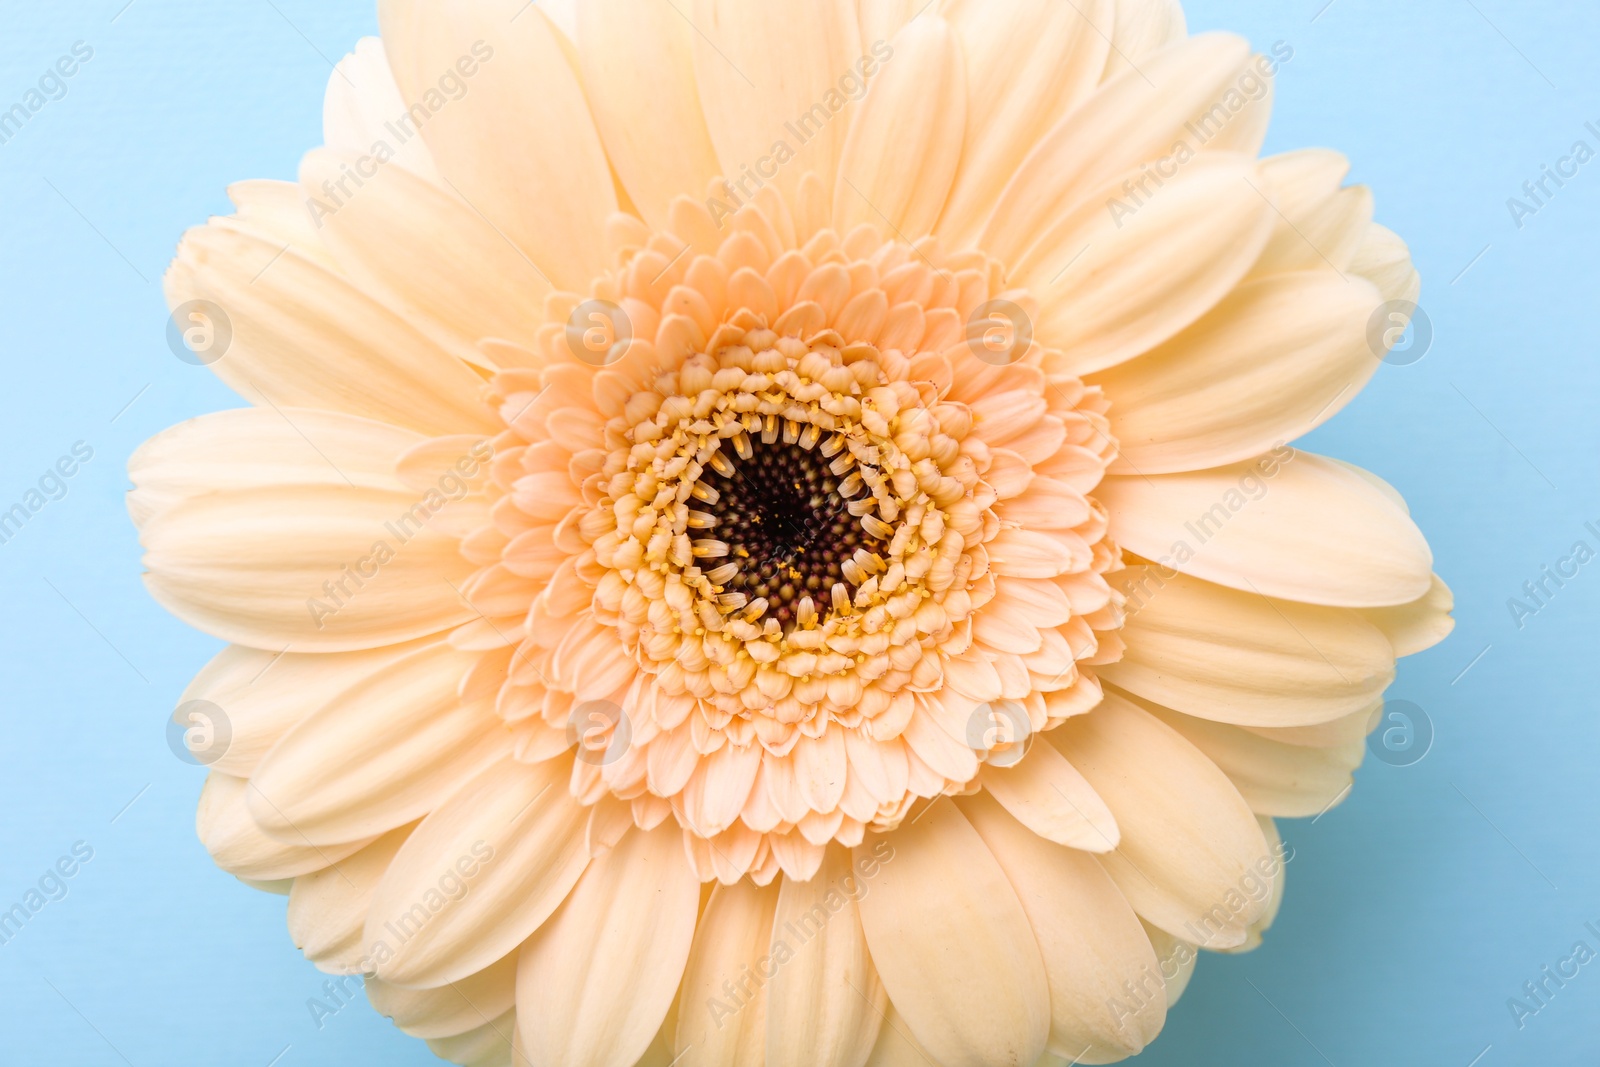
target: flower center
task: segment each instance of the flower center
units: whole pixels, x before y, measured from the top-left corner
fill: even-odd
[[[534,763],[569,751],[575,719],[585,727],[570,789],[588,806],[610,797],[642,828],[676,819],[702,879],[811,877],[831,840],[849,847],[908,818],[917,799],[973,790],[980,768],[1098,701],[1097,682],[1079,670],[1121,620],[1103,572],[1117,563],[1103,512],[1087,496],[1115,448],[1105,433],[1104,398],[1062,369],[1063,356],[1026,340],[1002,363],[977,356],[971,342],[983,307],[1031,301],[982,256],[883,240],[865,226],[844,237],[825,229],[784,250],[797,225],[781,202],[746,206],[713,248],[717,224],[681,200],[684,234],[652,234],[623,220],[615,228],[620,267],[595,282],[592,296],[627,326],[600,367],[572,347],[570,329],[586,305],[552,297],[537,353],[495,377],[490,398],[507,422],[495,468],[491,523],[462,543],[480,567],[465,595],[496,624],[462,642],[518,635],[517,648],[491,653],[474,686],[503,673],[496,708],[517,735],[518,758]]]
[[[749,440],[731,460],[720,452],[712,463],[709,478],[699,483],[692,494],[701,505],[690,514],[690,526],[726,546],[728,562],[709,573],[721,591],[767,601],[767,617],[776,618],[785,633],[793,630],[802,597],[823,600],[837,583],[844,583],[853,596],[863,577],[850,558],[860,549],[882,558],[883,542],[866,534],[849,508],[848,495],[861,495],[861,478],[837,477],[817,444],[802,433],[791,442],[780,437],[775,427],[770,443],[764,435]]]

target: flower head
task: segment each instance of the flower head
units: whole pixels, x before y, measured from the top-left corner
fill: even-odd
[[[182,618],[231,642],[186,692],[228,722],[201,803],[200,834],[222,867],[289,896],[290,931],[311,960],[335,974],[366,973],[372,1002],[447,1058],[471,1064],[812,1063],[1111,1061],[1142,1050],[1187,981],[1197,950],[1252,947],[1277,910],[1288,857],[1270,817],[1317,813],[1344,796],[1395,663],[1448,633],[1449,596],[1397,494],[1371,474],[1287,446],[1350,401],[1384,355],[1368,323],[1418,290],[1407,252],[1328,151],[1256,159],[1284,46],[1263,57],[1225,34],[1190,38],[1167,0],[941,5],[704,0],[687,10],[635,0],[585,2],[570,37],[519,1],[382,2],[383,39],[363,41],[329,81],[325,146],[307,156],[299,180],[234,186],[238,213],[187,234],[166,283],[176,313],[226,325],[206,361],[256,407],[197,418],[148,442],[131,463],[151,593]]]

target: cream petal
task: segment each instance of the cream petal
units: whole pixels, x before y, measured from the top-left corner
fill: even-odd
[[[372,837],[320,846],[302,838],[283,840],[268,836],[250,813],[248,798],[253,789],[247,780],[213,771],[207,778],[198,803],[196,826],[199,839],[218,866],[239,878],[262,882],[293,878],[332,866],[369,844]]]
[[[442,349],[467,362],[486,363],[477,341],[492,335],[530,348],[535,344],[550,283],[526,257],[456,196],[400,168],[382,167],[349,197],[331,208],[315,208],[322,239],[353,283],[417,327]],[[349,174],[367,169],[358,155],[321,150],[307,154],[300,167],[300,180],[310,203],[334,205],[325,191]]]
[[[771,181],[795,204],[802,176],[811,171],[822,181],[826,202],[832,202],[834,181],[854,108],[849,77],[864,58],[853,0],[778,0],[754,5],[746,0],[695,0],[690,15],[699,32],[693,39],[694,68],[707,124],[725,179],[737,183],[745,173],[776,172]],[[785,144],[785,154],[776,153],[778,142]]]
[[[1159,1032],[1165,1020],[1166,1004],[1157,959],[1134,911],[1102,867],[1084,852],[1051,844],[1008,815],[993,798],[980,793],[957,802],[1016,890],[1042,954],[1051,996],[1050,1052],[1085,1062],[1106,1062],[1139,1053]]]
[[[627,686],[638,673],[638,666],[619,641],[615,630],[598,625],[591,616],[571,628],[556,648],[551,661],[551,675],[580,700],[605,700]]]
[[[684,788],[698,766],[699,754],[694,745],[694,731],[687,723],[662,733],[649,745],[646,752],[648,780],[651,790],[662,797],[675,795]],[[766,761],[771,762],[775,757],[767,756]]]
[[[461,1034],[443,1038],[430,1039],[426,1042],[435,1055],[465,1067],[525,1067],[525,1061],[514,1061],[516,1017],[514,1009],[483,1025]]]
[[[566,788],[571,762],[560,758],[532,766],[506,758],[487,768],[429,813],[400,852],[373,900],[365,934],[371,944],[392,942],[398,929],[407,936],[377,965],[378,976],[402,986],[436,986],[459,980],[507,954],[538,928],[563,901],[588,865],[588,810],[578,805]]]
[[[1381,225],[1373,223],[1369,228],[1351,263],[1350,272],[1372,280],[1386,300],[1399,300],[1415,302],[1420,292],[1420,278],[1413,265],[1407,245],[1399,236]]]
[[[332,974],[356,974],[371,970],[363,948],[362,931],[374,890],[411,828],[401,828],[385,834],[367,846],[333,866],[295,878],[288,902],[287,921],[291,936],[304,955],[320,969]]]
[[[928,9],[918,0],[857,0],[859,15],[860,39],[864,48],[869,50],[880,42],[886,43],[909,21]]]
[[[824,856],[823,846],[813,844],[796,832],[783,834],[769,836],[767,840],[771,848],[776,865],[786,878],[808,879],[814,875]]]
[[[223,381],[253,403],[285,408],[306,407],[345,412],[401,426],[429,435],[494,430],[493,414],[481,401],[482,380],[462,362],[430,342],[420,331],[344,278],[276,239],[224,219],[189,230],[163,282],[169,308],[175,310],[190,300],[209,300],[224,312],[231,332],[225,348],[221,331],[213,324],[213,355],[200,354]]]
[[[1061,690],[1071,688],[1076,678],[1076,655],[1067,638],[1060,629],[1040,630],[1041,646],[1039,651],[1023,657],[1023,662],[1032,675],[1035,687],[1049,696],[1058,696],[1058,701],[1066,698]],[[1054,717],[1063,717],[1088,709],[1084,707],[1071,712],[1059,712],[1053,706],[1050,713]]]
[[[673,1048],[682,1067],[744,1067],[762,1064],[766,1037],[766,985],[761,979],[746,981],[742,989],[734,984],[766,962],[770,968],[771,931],[779,892],[778,882],[763,887],[745,878],[731,885],[716,885],[701,916],[681,985]]]
[[[915,1038],[944,1067],[983,1067],[999,1063],[1030,1064],[1043,1052],[1050,1024],[1049,994],[1042,958],[1019,899],[980,837],[952,802],[942,797],[888,838],[871,838],[854,850],[855,862],[873,884],[857,904],[874,964],[889,995]],[[874,860],[875,874],[861,864]]]
[[[515,1067],[530,1067],[535,1062],[528,1051],[529,1047],[524,1037],[523,1029],[519,1024],[512,1036],[512,1049],[511,1064]]]
[[[1326,461],[1337,465],[1362,478],[1390,499],[1395,506],[1409,515],[1411,510],[1405,498],[1394,486],[1371,471],[1349,462],[1332,457],[1323,457]]]
[[[441,180],[432,155],[423,139],[408,135],[403,140],[389,125],[399,122],[408,110],[390,68],[381,38],[365,36],[338,64],[330,78],[324,100],[323,120],[324,142],[329,147],[359,154],[373,153],[375,145],[384,144],[393,154],[392,162],[437,185]],[[302,216],[306,209],[300,204]]]
[[[1279,598],[1340,607],[1365,608],[1406,604],[1426,595],[1431,583],[1432,553],[1412,519],[1383,492],[1345,466],[1308,453],[1285,449],[1257,460],[1188,473],[1106,478],[1095,493],[1111,514],[1109,536],[1126,549],[1180,571],[1227,587]],[[1181,546],[1191,546],[1192,557],[1180,561]]]
[[[929,232],[938,218],[960,160],[967,117],[966,80],[961,48],[948,22],[932,13],[909,22],[893,39],[894,56],[872,82],[855,115],[843,147],[833,199],[833,224],[841,234],[866,223],[913,240]]]
[[[1133,69],[1144,56],[1167,44],[1184,38],[1187,33],[1186,20],[1179,0],[1116,0],[1112,23],[1112,45],[1102,79],[1108,81]]]
[[[704,834],[718,834],[734,825],[749,796],[762,760],[762,749],[757,745],[741,746],[727,743],[700,763],[700,773],[683,798],[685,811],[694,821],[695,827]],[[841,739],[838,744],[838,781],[841,792],[843,785],[843,750]],[[832,805],[818,810],[831,810]],[[801,759],[797,756],[797,768]]]
[[[1107,576],[1129,599],[1129,613],[1122,635],[1128,648],[1122,661],[1095,668],[1100,677],[1141,697],[1198,717],[1247,726],[1302,726],[1328,721],[1369,707],[1394,677],[1394,653],[1382,632],[1354,611],[1302,604],[1229,589],[1174,572],[1169,581],[1158,568],[1140,566]]]
[[[971,402],[975,422],[973,432],[992,448],[1007,444],[1018,435],[1027,431],[1046,413],[1047,401],[1035,391],[1026,388],[1006,391],[997,391]]]
[[[1427,593],[1411,603],[1367,610],[1362,614],[1388,636],[1397,657],[1409,656],[1433,647],[1453,631],[1454,621],[1450,613],[1454,606],[1453,593],[1437,575],[1433,575]]]
[[[997,576],[1027,579],[1044,579],[1053,578],[1076,569],[1072,543],[1066,538],[1056,533],[1023,529],[1003,529],[987,546],[993,571]]]
[[[1195,321],[1232,290],[1258,256],[1276,217],[1257,185],[1253,161],[1232,153],[1209,153],[1191,162],[1141,207],[1124,212],[1117,208],[1116,186],[1048,222],[1039,241],[1014,263],[1016,275],[1041,304],[1033,332],[1040,343],[1064,351],[1068,370],[1080,374],[1111,367],[1159,345]]]
[[[1046,736],[1078,766],[1115,814],[1123,836],[1117,851],[1098,858],[1140,916],[1170,932],[1213,948],[1239,944],[1246,938],[1246,928],[1259,917],[1264,904],[1245,895],[1253,865],[1268,852],[1254,815],[1224,774],[1187,740],[1146,712],[1110,692],[1095,712],[1074,718]]]
[[[423,440],[408,449],[396,460],[395,469],[396,476],[414,492],[425,494],[432,490],[459,495],[463,492],[481,493],[489,478],[495,457],[495,443],[488,438],[472,435],[451,435]],[[466,489],[461,489],[457,482],[465,483]]]
[[[897,739],[886,741],[874,741],[862,730],[846,730],[845,737],[851,780],[864,786],[878,803],[888,803],[899,799],[906,789],[907,765],[903,747]]]
[[[1382,299],[1375,288],[1357,276],[1342,277],[1326,269],[1279,274],[1241,285],[1200,320],[1151,352],[1092,377],[1112,401],[1111,430],[1121,449],[1110,470],[1118,474],[1150,474],[1199,469],[1245,459],[1310,431],[1340,411],[1362,388],[1380,365],[1367,340],[1367,325]]]
[[[676,1067],[672,1049],[672,1035],[675,1031],[677,1007],[675,1003],[645,1053],[635,1063],[634,1067]]]
[[[1285,817],[1311,817],[1321,814],[1342,798],[1352,785],[1352,773],[1365,756],[1365,738],[1353,739],[1336,747],[1311,747],[1272,740],[1246,728],[1186,716],[1150,703],[1134,701],[1167,724],[1202,752],[1227,775],[1251,809],[1258,814]]]
[[[151,516],[183,500],[222,490],[291,486],[356,487],[387,492],[406,491],[395,472],[399,457],[425,440],[415,433],[360,417],[310,409],[243,408],[209,413],[174,425],[144,442],[128,460],[128,474],[135,487],[128,495],[128,507],[136,525],[142,526]]]
[[[583,291],[607,266],[602,237],[606,219],[618,208],[611,173],[578,79],[558,34],[542,11],[521,0],[379,0],[379,23],[401,95],[430,113],[420,127],[446,185],[530,258],[559,290]],[[460,95],[445,96],[452,82],[466,86]]]
[[[1167,1005],[1169,1009],[1177,1003],[1193,975],[1200,951],[1194,944],[1175,937],[1141,919],[1142,924],[1160,963],[1160,970],[1165,986]]]
[[[918,711],[906,724],[906,731],[900,735],[910,752],[936,775],[953,782],[965,782],[978,772],[978,755],[936,723],[930,715]]]
[[[1293,859],[1293,851],[1284,845],[1274,820],[1261,814],[1257,819],[1269,847],[1269,856],[1266,861],[1257,865],[1262,881],[1270,884],[1270,893],[1264,913],[1249,927],[1246,941],[1241,945],[1224,951],[1238,953],[1252,950],[1260,945],[1264,934],[1274,922],[1283,902],[1287,863]]]
[[[227,724],[199,737],[203,744],[191,747],[200,761],[222,773],[244,777],[251,776],[260,760],[285,733],[349,688],[388,669],[396,661],[419,647],[411,642],[362,652],[325,654],[276,653],[239,646],[227,647],[199,672],[179,699],[177,716],[186,726],[204,728],[208,724],[186,718],[196,712],[215,715],[208,708],[184,709],[190,701],[203,700],[217,707]]]
[[[958,0],[943,9],[958,34],[967,65],[966,135],[959,169],[937,231],[953,247],[971,246],[1021,161],[1046,132],[1082,102],[1098,84],[1109,50],[1114,0],[1086,0],[1070,5],[1034,0],[1008,5],[1003,18],[979,0]]]
[[[266,831],[285,840],[337,842],[378,834],[423,816],[510,748],[510,734],[488,703],[461,704],[456,695],[459,682],[477,657],[440,643],[417,650],[393,663],[388,670],[356,684],[292,729],[263,759],[252,780],[251,813]]]
[[[781,942],[792,950],[766,988],[765,1067],[804,1067],[817,1063],[853,1067],[865,1064],[876,1041],[887,999],[872,963],[855,900],[872,889],[854,867],[852,854],[836,844],[830,845],[818,873],[805,882],[784,878],[773,922],[773,952]]]
[[[700,102],[693,66],[693,26],[668,4],[625,0],[595,0],[577,6],[577,40],[585,89],[610,160],[644,220],[655,230],[666,229],[669,203],[679,194],[700,198],[720,170]]]
[[[973,621],[973,635],[987,650],[1024,655],[1038,651],[1044,642],[1038,629],[1017,611],[1000,608],[993,608],[977,615]]]
[[[879,1032],[878,1040],[865,1067],[927,1067],[936,1063],[931,1054],[918,1043],[905,1020],[891,1002]]]
[[[983,614],[1002,611],[1025,619],[1030,625],[1042,628],[1058,627],[1069,622],[1073,613],[1070,599],[1055,581],[1036,579],[1002,578],[996,581],[996,595]]]
[[[1383,703],[1380,699],[1369,707],[1343,717],[1319,724],[1296,727],[1271,727],[1247,726],[1242,728],[1266,738],[1288,744],[1324,748],[1340,748],[1354,742],[1362,742],[1376,727],[1381,718]]]
[[[840,729],[829,729],[819,738],[800,737],[791,754],[798,791],[812,810],[823,812],[833,811],[844,791],[848,774],[844,732]],[[751,746],[752,755],[759,756],[759,750]],[[749,773],[753,777],[753,767]]]
[[[965,722],[976,704],[952,693],[947,701],[933,693],[919,701],[920,707],[910,718],[901,736],[908,748],[929,768],[944,778],[959,782],[968,780],[977,772],[979,765],[976,754],[966,741]],[[958,716],[962,727],[959,733],[954,733],[940,725],[937,716]]]
[[[338,273],[337,264],[327,250],[306,206],[304,194],[297,182],[262,179],[247,179],[228,185],[227,193],[236,210],[229,224],[272,241],[275,247],[286,248],[326,269]]]
[[[1080,772],[1052,745],[1035,742],[1024,757],[1011,767],[985,765],[982,774],[982,784],[1012,817],[1041,838],[1068,847],[1092,853],[1104,853],[1116,848],[1121,836],[1113,814]]]
[[[1106,84],[1047,132],[1009,181],[978,245],[1003,262],[1013,263],[1055,221],[1085,202],[1115,178],[1169,155],[1180,142],[1195,151],[1194,136],[1184,125],[1215,105],[1250,62],[1247,42],[1233,35],[1212,33],[1176,42],[1140,60],[1139,70],[1128,70]],[[1205,143],[1206,151],[1219,147],[1255,153],[1247,147]],[[1093,198],[1103,215],[1108,213],[1102,197]],[[1194,167],[1193,159],[1183,169]]]
[[[1346,270],[1366,237],[1373,210],[1372,193],[1364,187],[1340,188],[1350,164],[1341,154],[1324,149],[1306,149],[1261,160],[1261,169],[1280,212],[1274,234],[1251,273],[1261,275],[1284,271],[1327,269]]]
[[[1072,529],[1088,521],[1093,516],[1087,496],[1065,482],[1052,478],[1034,476],[1023,492],[1000,503],[996,511],[1002,518],[1032,529]]]
[[[368,978],[366,984],[368,999],[376,1010],[393,1020],[400,1029],[414,1037],[439,1038],[463,1034],[496,1021],[514,1007],[517,955],[513,952],[479,971],[442,986],[425,989],[411,989],[398,986],[379,978]],[[505,1030],[504,1035],[509,1042],[510,1030]]]
[[[577,0],[539,0],[540,9],[548,17],[552,24],[564,39],[564,47],[575,47],[570,43],[576,41],[578,32]]]
[[[629,1067],[646,1051],[674,1000],[693,942],[701,889],[685,857],[680,829],[669,823],[649,832],[631,831],[613,850],[594,860],[565,903],[523,948],[517,980],[519,1032],[532,1062],[551,1067]]]
[[[342,486],[251,487],[223,489],[175,503],[147,520],[142,533],[147,587],[158,602],[191,625],[234,642],[260,648],[331,652],[377,647],[439,632],[470,620],[476,614],[456,593],[473,568],[459,553],[457,539],[431,523],[429,507],[411,494]]]

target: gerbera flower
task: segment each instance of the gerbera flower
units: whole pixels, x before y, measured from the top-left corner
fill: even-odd
[[[626,1067],[631,1064],[1103,1064],[1138,1052],[1156,1035],[1202,949],[1250,948],[1278,909],[1286,859],[1272,817],[1317,814],[1344,796],[1396,663],[1448,633],[1450,598],[1399,495],[1370,473],[1287,446],[1348,403],[1380,363],[1367,326],[1385,303],[1416,298],[1410,256],[1332,151],[1258,159],[1281,47],[1261,57],[1227,34],[1190,36],[1170,0],[986,3],[584,0],[570,36],[524,0],[382,1],[382,40],[364,40],[329,79],[325,145],[306,156],[299,182],[248,181],[230,190],[239,212],[188,233],[165,282],[174,310],[212,329],[206,361],[255,407],[203,416],[154,438],[130,463],[151,592],[177,616],[230,642],[185,693],[227,721],[200,803],[199,834],[221,867],[287,897],[290,932],[312,962],[335,975],[365,974],[371,1003],[457,1063]]]

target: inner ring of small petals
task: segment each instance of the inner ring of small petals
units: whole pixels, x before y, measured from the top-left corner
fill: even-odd
[[[907,684],[928,640],[937,643],[972,607],[963,590],[974,565],[963,550],[983,533],[982,504],[967,497],[977,481],[969,463],[958,462],[959,442],[939,431],[942,420],[959,436],[966,426],[905,381],[885,381],[877,349],[825,331],[804,342],[754,324],[727,327],[717,343],[656,380],[655,390],[628,401],[634,413],[607,466],[610,492],[591,526],[597,561],[612,573],[597,589],[596,612],[612,620],[665,692],[688,692],[733,715],[757,712],[795,723],[815,714],[872,713]]]

